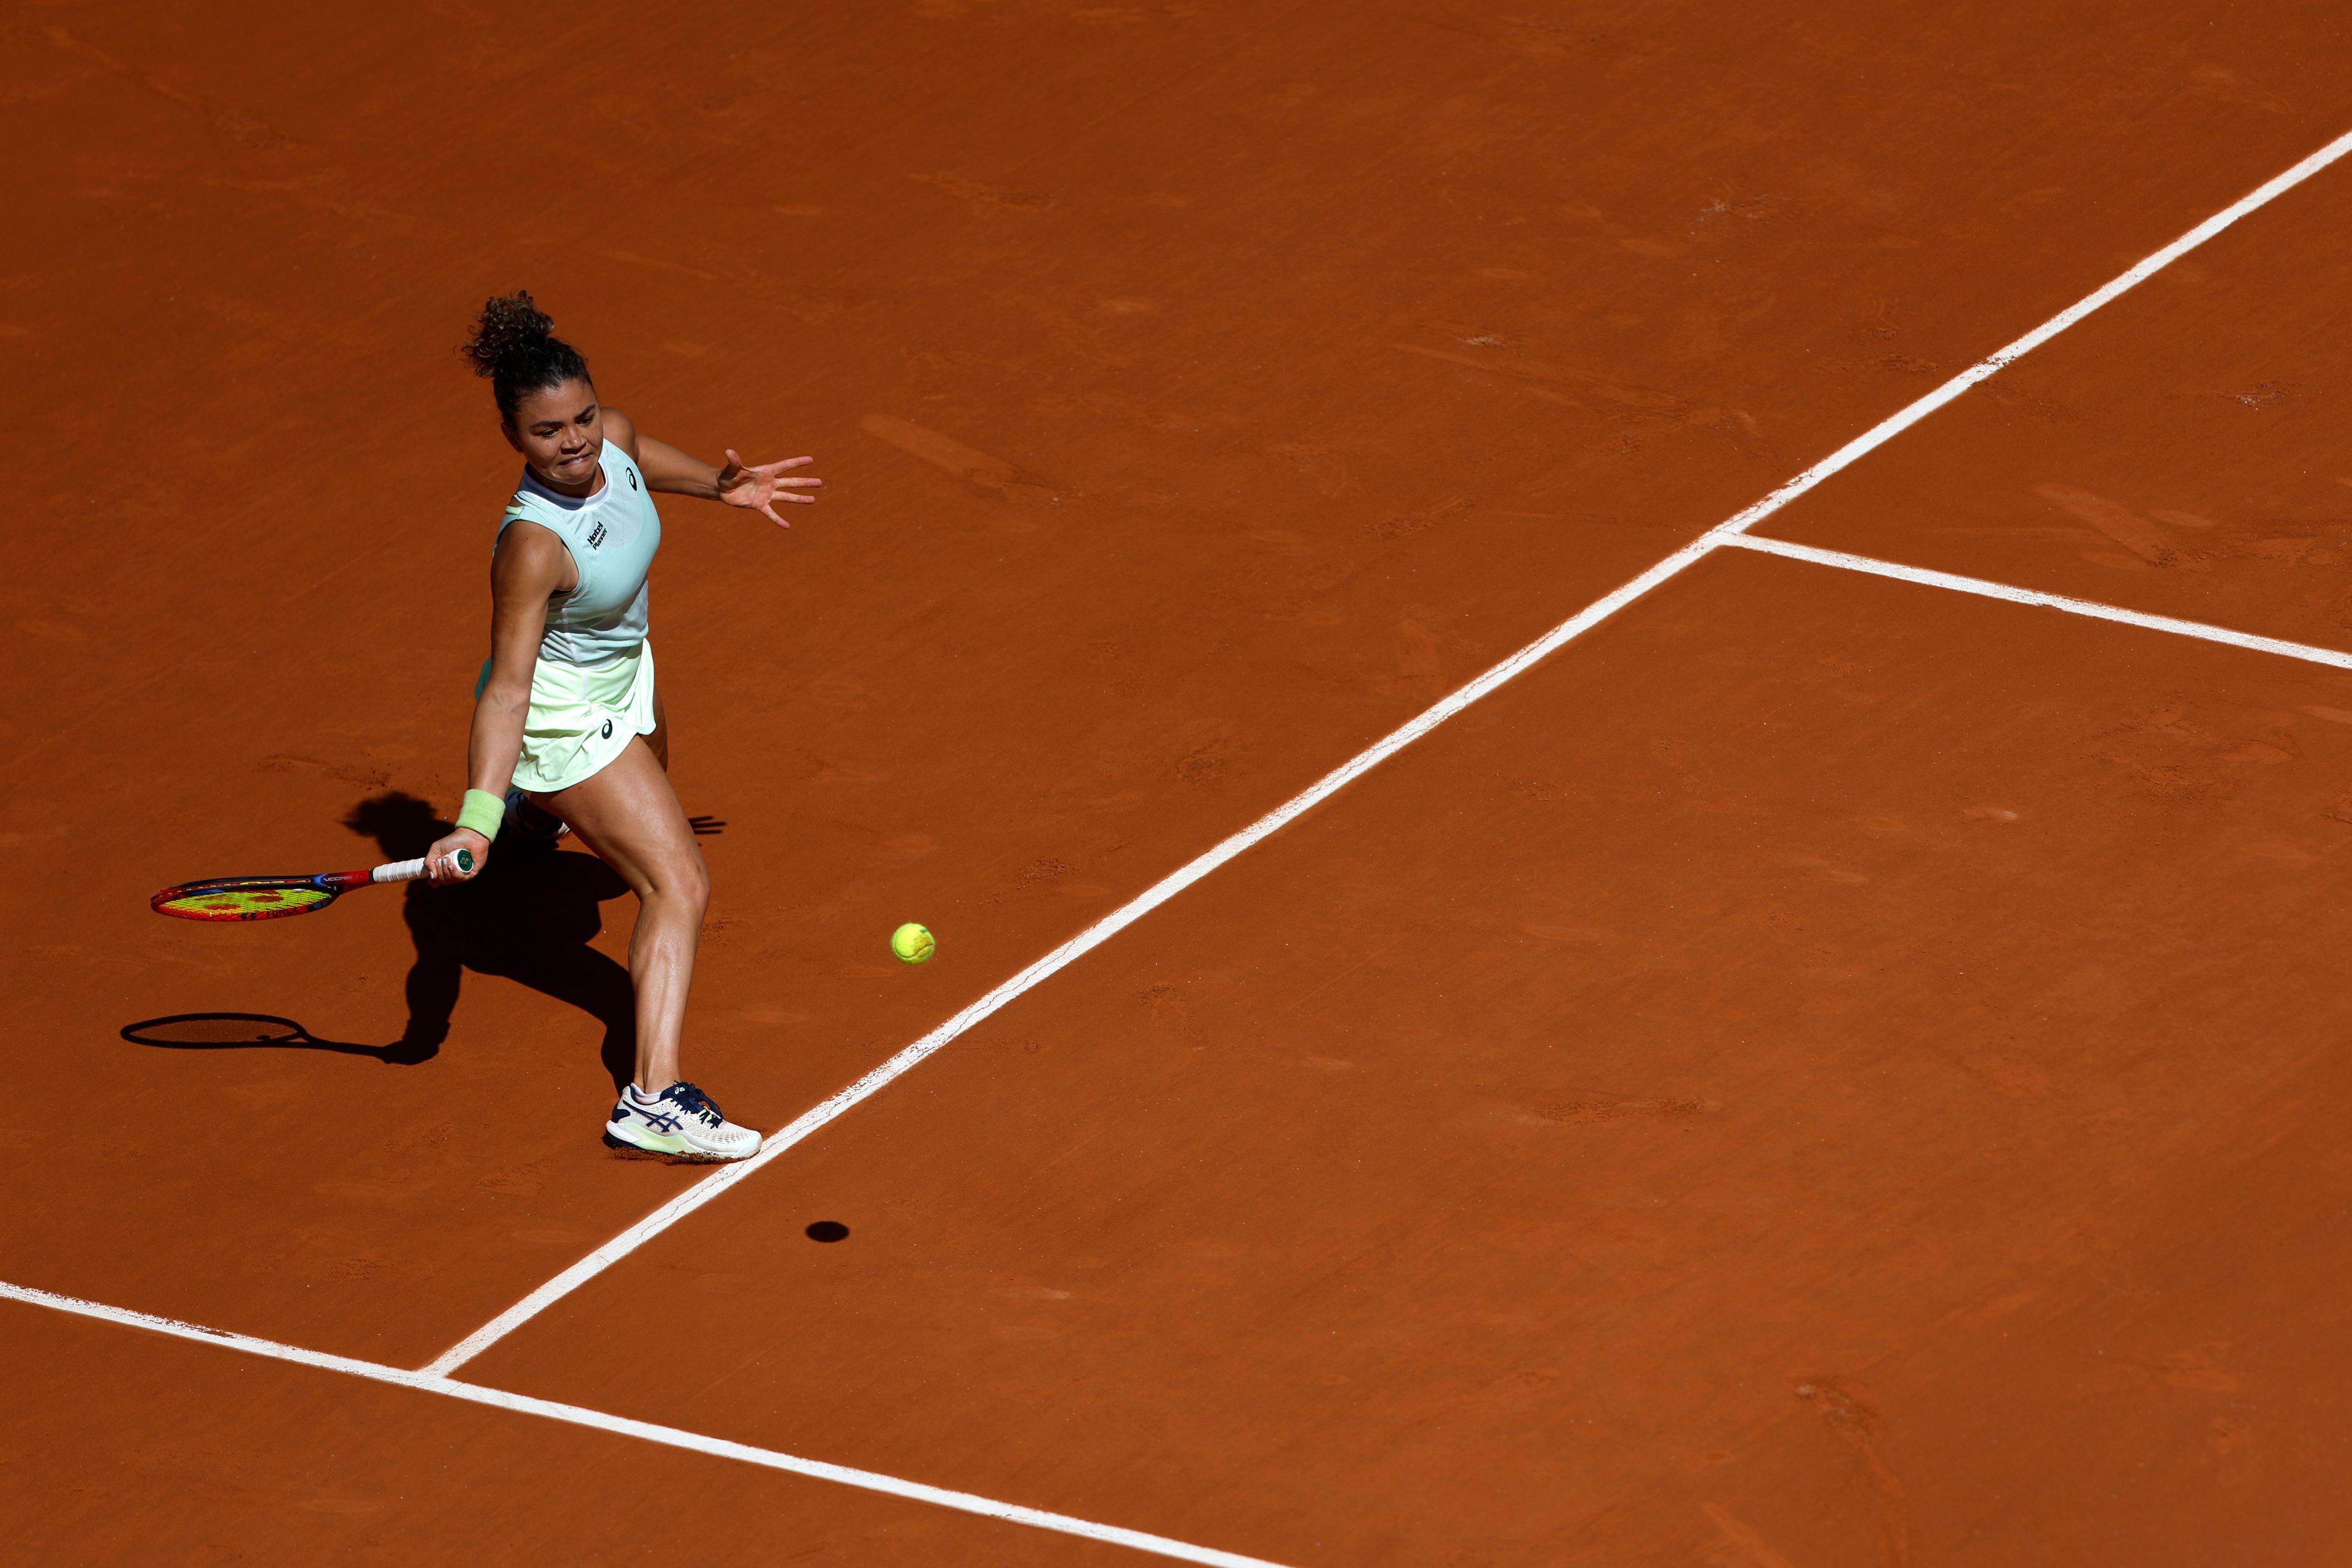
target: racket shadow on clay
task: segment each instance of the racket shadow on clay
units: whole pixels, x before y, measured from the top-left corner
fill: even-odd
[[[618,1090],[635,1073],[635,1035],[634,990],[625,967],[589,944],[603,928],[600,903],[626,895],[626,883],[601,860],[583,851],[552,847],[501,847],[477,878],[446,889],[414,881],[404,889],[404,919],[416,954],[404,984],[409,1016],[401,1040],[380,1049],[384,1061],[409,1066],[432,1059],[446,1039],[467,972],[506,978],[583,1010],[602,1026],[601,1058]],[[426,801],[394,791],[359,802],[344,819],[345,826],[374,841],[391,859],[418,857],[452,827]]]
[[[298,1048],[370,1057],[387,1061],[397,1061],[397,1046],[376,1046],[320,1038],[294,1020],[271,1015],[247,1013],[191,1013],[167,1016],[130,1024],[120,1031],[121,1037],[131,1043],[155,1047],[189,1050],[266,1048]]]

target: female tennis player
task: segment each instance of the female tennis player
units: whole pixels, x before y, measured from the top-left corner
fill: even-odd
[[[647,577],[662,531],[651,491],[696,496],[757,511],[786,527],[773,502],[812,502],[819,479],[782,477],[812,458],[747,466],[732,449],[717,468],[638,431],[623,413],[601,405],[583,355],[551,333],[552,321],[520,292],[487,301],[465,352],[491,384],[506,438],[525,460],[520,486],[506,510],[492,555],[492,649],[478,683],[469,745],[469,787],[455,830],[430,848],[428,875],[438,883],[478,876],[498,835],[544,844],[567,829],[619,873],[641,900],[629,955],[636,1019],[636,1071],[606,1121],[604,1142],[625,1153],[689,1161],[737,1160],[757,1152],[761,1135],[727,1121],[718,1106],[679,1074],[682,1022],[709,890],[709,875],[688,820],[667,775],[667,734],[649,642]],[[461,869],[458,851],[471,851],[473,869]]]

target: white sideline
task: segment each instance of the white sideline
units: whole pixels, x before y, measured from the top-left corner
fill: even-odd
[[[2095,602],[1774,539],[1749,535],[1723,540],[1727,545],[1798,561],[2100,619],[2352,670],[2352,653],[2264,637],[2206,624],[2137,612]]]
[[[425,1373],[446,1375],[554,1303],[894,1080],[999,1009],[1328,798],[1371,768],[1509,681],[1590,628],[1739,536],[1767,517],[2184,255],[2352,152],[2352,133],[2347,132],[2034,329],[1958,374],[1431,707],[1275,810],[1222,842],[1010,978],[776,1133],[753,1159],[721,1169],[685,1190],[568,1268],[428,1363]]]
[[[1283,1568],[1265,1560],[840,1465],[831,1464],[638,1420],[401,1368],[309,1350],[0,1281],[0,1298],[116,1324],[589,1428],[1034,1528],[1076,1536],[1213,1568]]]

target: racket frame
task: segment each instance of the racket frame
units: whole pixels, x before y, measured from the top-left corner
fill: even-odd
[[[426,875],[427,859],[420,858],[357,870],[321,873],[210,879],[167,888],[152,896],[150,909],[167,917],[221,923],[283,918],[323,910],[343,893],[360,887],[415,880]],[[168,904],[212,894],[259,891],[320,892],[326,896],[280,908],[212,910],[169,909]],[[461,869],[472,870],[473,858],[468,850],[457,852]]]

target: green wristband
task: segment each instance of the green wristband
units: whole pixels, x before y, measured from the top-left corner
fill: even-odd
[[[467,789],[456,825],[480,834],[485,839],[494,841],[505,816],[506,805],[501,796],[478,789]]]

